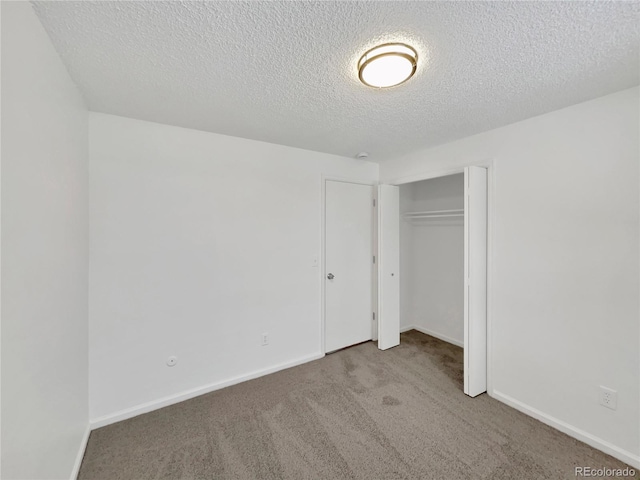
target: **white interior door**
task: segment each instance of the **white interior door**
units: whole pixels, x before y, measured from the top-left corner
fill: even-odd
[[[465,245],[464,272],[465,284],[464,307],[464,393],[472,397],[476,396],[486,391],[487,377],[487,332],[486,328],[487,308],[487,169],[479,167],[466,167],[465,172],[465,192],[464,239]]]
[[[329,352],[372,339],[373,237],[373,186],[336,181],[326,181],[325,192],[325,352]]]
[[[385,350],[400,344],[400,315],[399,266],[400,261],[399,254],[400,215],[399,208],[399,187],[388,185],[378,185],[378,249],[379,253],[378,276],[378,349]]]

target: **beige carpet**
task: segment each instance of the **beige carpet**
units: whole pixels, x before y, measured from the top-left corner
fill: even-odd
[[[484,395],[471,400],[462,393],[462,349],[417,332],[403,333],[400,346],[381,353],[371,342],[337,352],[320,360],[218,391],[92,432],[79,476],[80,480],[161,479],[485,479],[574,479],[574,466],[625,468],[624,464]]]

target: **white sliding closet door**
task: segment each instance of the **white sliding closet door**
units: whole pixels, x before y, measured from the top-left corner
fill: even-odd
[[[378,243],[379,256],[378,275],[378,348],[384,350],[399,345],[400,339],[399,262],[399,239],[400,223],[399,200],[399,187],[388,185],[378,185],[378,230],[379,234]]]
[[[464,296],[464,393],[472,397],[476,396],[486,391],[487,377],[487,333],[486,329],[487,309],[487,169],[479,167],[467,167],[464,172],[465,190],[464,241],[465,245],[464,266],[465,289]]]

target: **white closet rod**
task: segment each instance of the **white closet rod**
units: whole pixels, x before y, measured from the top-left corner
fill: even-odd
[[[431,218],[456,217],[464,216],[464,209],[457,209],[455,210],[444,210],[434,211],[412,212],[407,212],[402,215],[408,219]]]

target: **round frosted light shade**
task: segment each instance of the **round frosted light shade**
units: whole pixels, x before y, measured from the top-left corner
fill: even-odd
[[[366,52],[361,58],[358,63],[359,77],[364,84],[372,87],[383,88],[398,85],[406,81],[415,73],[417,65],[417,52],[411,47],[407,45],[398,43],[391,43],[378,46]]]

